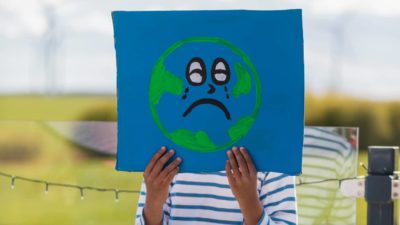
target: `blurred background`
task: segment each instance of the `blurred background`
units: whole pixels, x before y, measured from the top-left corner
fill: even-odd
[[[176,10],[199,9],[277,9],[299,8],[303,9],[306,96],[306,126],[334,126],[359,127],[359,161],[366,162],[365,151],[369,145],[399,145],[400,133],[400,57],[400,2],[393,0],[372,1],[368,0],[359,1],[309,0],[305,1],[225,0],[176,0],[128,1],[84,0],[0,0],[0,172],[66,183],[133,189],[138,189],[141,181],[141,174],[115,172],[114,167],[114,155],[107,146],[87,146],[75,137],[68,137],[67,125],[53,124],[46,121],[116,121],[116,69],[111,10]],[[48,195],[43,195],[44,187],[17,181],[13,191],[10,187],[10,180],[0,177],[0,224],[133,224],[137,196],[130,194],[122,195],[120,202],[115,203],[113,193],[88,193],[84,201],[80,201],[78,191],[53,188]],[[358,224],[365,224],[365,204],[359,199]],[[81,131],[80,135],[97,130],[101,138],[103,128],[90,127]]]

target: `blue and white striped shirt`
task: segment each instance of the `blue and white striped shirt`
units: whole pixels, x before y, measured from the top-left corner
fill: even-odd
[[[188,224],[244,224],[243,217],[239,205],[230,188],[225,172],[202,173],[180,173],[176,175],[170,186],[169,196],[164,206],[164,213],[163,224],[177,225]],[[293,224],[297,224],[297,214],[294,177],[272,172],[267,173],[257,172],[258,179],[257,186],[260,200],[264,207],[264,212],[258,224],[262,225]],[[137,225],[144,225],[145,222],[142,214],[146,196],[146,188],[143,181],[137,209],[136,222]]]
[[[349,128],[310,127],[304,128],[304,136],[302,174],[302,182],[310,182],[328,179],[341,179],[357,176],[357,152],[343,136],[338,134],[338,130],[342,131]],[[335,182],[326,182],[309,185],[297,186],[297,197],[299,209],[298,211],[299,223],[303,225],[316,224],[336,224],[345,225],[356,224],[356,201],[352,198],[346,197],[342,195]]]

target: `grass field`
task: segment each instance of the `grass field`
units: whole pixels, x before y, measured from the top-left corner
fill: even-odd
[[[367,205],[364,199],[357,199],[357,224],[362,225],[368,224],[367,223],[366,217],[367,213]],[[359,151],[359,154],[358,161],[364,163],[366,166],[367,164],[367,156],[366,151]],[[366,173],[365,169],[360,166],[358,168],[358,174],[359,176],[363,176],[366,175],[367,171]]]
[[[75,120],[92,119],[90,120],[112,119],[116,118],[116,96],[36,96],[0,96],[0,120],[11,120],[16,121],[25,120]]]
[[[67,141],[55,136],[42,127],[40,123],[28,121],[47,120],[60,120],[107,119],[115,108],[115,97],[103,96],[74,96],[62,97],[16,96],[0,97],[0,146],[10,146],[10,142],[18,143],[18,146],[26,146],[28,155],[34,155],[28,159],[24,158],[11,160],[7,158],[0,159],[0,171],[17,175],[56,182],[95,186],[107,188],[111,187],[136,190],[140,188],[141,174],[116,172],[114,168],[114,158],[94,157],[88,156],[78,148]],[[18,179],[15,183],[15,189],[11,190],[10,178],[0,177],[0,224],[14,225],[25,224],[49,225],[60,224],[80,224],[84,225],[97,224],[133,224],[137,194],[121,194],[119,203],[115,202],[114,193],[100,193],[89,191],[85,192],[85,199],[81,201],[79,191],[75,189],[68,189],[56,187],[50,187],[48,194],[44,195],[45,185],[27,183]],[[5,152],[8,148],[0,148],[0,153]]]
[[[44,194],[45,186],[41,184],[34,184],[16,180],[14,190],[12,190],[9,178],[0,177],[0,224],[14,225],[21,224],[39,224],[43,225],[62,224],[133,224],[135,206],[137,194],[121,194],[119,203],[115,202],[114,193],[99,193],[91,191],[84,192],[85,199],[81,201],[79,190],[56,187],[50,186],[48,194]],[[94,186],[105,188],[113,188],[137,190],[140,186],[141,174],[116,172],[114,168],[114,158],[90,157],[75,146],[64,140],[48,132],[38,123],[26,123],[2,123],[0,131],[1,138],[0,145],[11,138],[12,134],[23,133],[27,141],[20,140],[19,146],[31,144],[38,147],[28,151],[38,151],[29,159],[19,159],[15,161],[0,160],[0,171],[17,175],[56,182]],[[35,143],[35,139],[40,139],[39,145]]]
[[[27,146],[26,150],[31,156],[27,158],[2,159],[0,154],[0,171],[17,175],[58,182],[103,187],[136,190],[140,189],[141,173],[124,173],[114,171],[114,157],[93,157],[82,152],[79,148],[47,131],[37,122],[28,122],[32,120],[72,120],[109,118],[115,115],[115,97],[72,96],[66,97],[51,97],[45,98],[32,96],[28,97],[8,97],[0,97],[0,119],[4,120],[0,124],[0,152],[5,151],[1,147],[12,141],[20,144],[17,146]],[[113,193],[100,193],[89,191],[85,192],[85,199],[81,201],[79,191],[75,189],[68,189],[51,186],[48,195],[44,194],[44,185],[27,183],[23,181],[16,180],[14,191],[11,187],[10,178],[0,177],[0,224],[14,225],[25,224],[33,225],[76,224],[88,225],[115,224],[133,224],[137,198],[137,194],[121,194],[119,202],[115,202]],[[358,200],[357,224],[366,224],[366,206],[364,200]],[[359,161],[367,163],[365,152],[360,152]],[[361,167],[358,174],[366,174]],[[103,114],[102,110],[108,111]]]

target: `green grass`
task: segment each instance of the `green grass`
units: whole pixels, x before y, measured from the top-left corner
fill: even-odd
[[[11,189],[11,182],[9,178],[0,177],[0,224],[39,224],[43,225],[64,224],[133,224],[137,198],[137,194],[121,194],[119,203],[115,202],[114,192],[104,193],[89,191],[85,191],[85,199],[81,201],[79,190],[50,186],[48,194],[44,194],[45,186],[41,184],[33,184],[20,180],[16,180],[14,190]],[[0,145],[6,142],[14,135],[21,133],[25,135],[27,141],[20,140],[21,144],[29,145],[39,138],[40,142],[38,149],[30,151],[38,151],[32,159],[14,162],[0,161],[0,171],[22,176],[56,182],[111,188],[138,190],[140,187],[141,173],[126,173],[114,171],[114,158],[106,158],[90,157],[73,145],[49,132],[39,123],[2,123],[0,131],[0,135],[5,138],[0,138]]]
[[[103,114],[112,114],[111,116],[115,121],[116,117],[116,96],[0,96],[0,120],[72,120],[95,119],[89,117],[95,112],[99,113],[93,116],[95,117],[100,115],[99,119],[108,115]]]
[[[357,199],[357,224],[362,225],[367,224],[367,205],[364,199]],[[366,151],[360,151],[359,153],[358,162],[362,162],[363,163],[367,166],[367,155]],[[359,176],[363,176],[366,175],[367,171],[365,171],[365,169],[360,166],[358,168],[358,174]]]
[[[105,111],[109,114],[110,109],[115,111],[115,96],[77,96],[55,97],[25,96],[7,96],[0,99],[0,151],[6,151],[2,146],[18,145],[20,147],[25,145],[30,152],[34,152],[32,158],[20,160],[5,160],[0,158],[0,171],[16,175],[56,182],[111,188],[128,189],[135,190],[140,189],[141,173],[126,173],[114,171],[114,157],[107,158],[91,157],[70,143],[51,133],[39,123],[28,121],[43,120],[67,120],[102,119]],[[108,224],[133,224],[138,194],[121,194],[119,203],[115,202],[114,193],[100,193],[86,190],[84,200],[80,200],[80,194],[78,190],[55,187],[50,187],[48,194],[44,194],[45,185],[28,183],[24,181],[16,180],[15,189],[11,190],[11,182],[9,178],[0,177],[0,224],[14,225],[21,224],[36,224],[40,225],[69,224],[95,225]]]

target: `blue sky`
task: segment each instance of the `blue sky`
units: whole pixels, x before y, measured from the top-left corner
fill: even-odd
[[[110,13],[114,10],[175,10],[198,9],[276,9],[299,8],[303,9],[306,89],[317,94],[323,94],[333,90],[345,94],[357,97],[382,100],[400,100],[400,94],[400,9],[400,2],[394,0],[364,1],[310,0],[305,1],[227,0],[147,0],[123,1],[87,0],[83,1],[63,0],[0,0],[0,93],[8,94],[23,93],[89,93],[115,94],[116,67],[111,18]],[[51,49],[49,57],[55,61],[45,65],[46,51],[44,45]],[[49,71],[55,71],[56,77],[48,78]],[[54,21],[54,26],[48,21]]]

